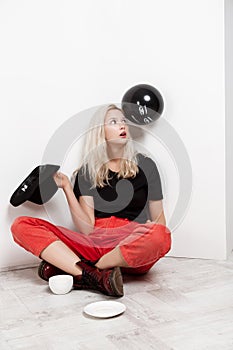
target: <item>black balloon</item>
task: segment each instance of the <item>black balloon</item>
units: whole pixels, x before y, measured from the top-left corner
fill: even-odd
[[[164,104],[162,96],[158,90],[154,87],[150,85],[144,84],[139,84],[129,89],[124,95],[122,99],[122,109],[127,119],[134,123],[139,124],[147,124],[152,122],[156,120],[160,117],[162,113],[164,108]]]

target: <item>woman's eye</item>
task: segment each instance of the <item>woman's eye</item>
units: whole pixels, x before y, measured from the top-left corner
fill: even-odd
[[[120,120],[122,121],[115,119],[111,119],[109,122],[110,125],[115,125],[119,123],[120,124],[121,123],[126,124],[127,122],[127,120],[125,119]]]
[[[112,119],[110,122],[110,124],[114,125],[118,122],[114,119]]]

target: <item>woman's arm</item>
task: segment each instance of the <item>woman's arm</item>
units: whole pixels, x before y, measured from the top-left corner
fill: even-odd
[[[72,217],[74,224],[78,231],[83,233],[88,234],[93,231],[94,227],[95,220],[94,215],[94,211],[93,198],[88,196],[80,197],[80,203],[77,199],[74,194],[72,186],[67,176],[61,173],[57,173],[54,175],[54,179],[58,187],[63,189],[67,200]]]
[[[158,224],[162,224],[162,225],[166,226],[166,221],[164,213],[162,200],[154,201],[155,200],[150,200],[149,203],[149,210],[151,221]]]

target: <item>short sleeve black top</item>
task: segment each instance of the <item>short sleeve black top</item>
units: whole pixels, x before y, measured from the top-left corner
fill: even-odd
[[[136,221],[143,224],[149,218],[148,213],[148,204],[149,200],[161,200],[163,197],[160,176],[155,162],[150,158],[138,153],[138,165],[139,171],[136,176],[137,177],[124,179],[117,177],[117,173],[109,170],[109,185],[107,184],[103,187],[91,188],[92,184],[88,175],[89,174],[84,175],[82,166],[79,170],[75,178],[74,193],[77,199],[81,196],[92,196],[94,201],[94,214],[96,218],[104,218],[114,216],[121,218],[127,218],[132,221]]]

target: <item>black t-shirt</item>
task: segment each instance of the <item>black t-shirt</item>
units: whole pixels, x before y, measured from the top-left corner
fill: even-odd
[[[84,175],[83,172],[83,168],[81,167],[76,176],[74,187],[74,193],[77,199],[81,196],[92,196],[94,201],[94,215],[98,218],[103,218],[113,216],[123,218],[127,218],[132,221],[136,221],[143,224],[149,218],[148,213],[148,200],[159,200],[163,199],[160,176],[156,165],[152,159],[139,153],[137,153],[139,171],[135,177],[125,179],[117,177],[117,173],[109,170],[109,186],[107,183],[103,188],[99,187],[93,188],[88,174]]]

